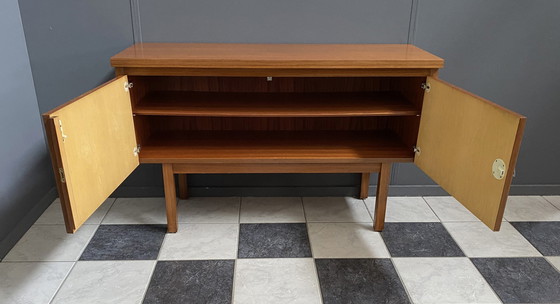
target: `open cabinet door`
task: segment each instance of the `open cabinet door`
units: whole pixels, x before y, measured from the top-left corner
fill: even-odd
[[[445,190],[453,196],[490,228],[499,231],[525,124],[525,117],[508,110],[482,98],[473,95],[438,79],[428,77],[421,118],[417,143],[418,150],[413,162]]]
[[[57,185],[64,215],[67,231],[71,233],[76,231],[124,180],[139,164],[127,76],[122,76],[107,83],[43,115]]]

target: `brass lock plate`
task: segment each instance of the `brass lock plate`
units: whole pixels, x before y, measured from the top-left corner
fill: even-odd
[[[500,180],[504,178],[505,176],[506,171],[506,167],[505,163],[502,159],[498,158],[493,162],[492,169],[492,173],[495,179]]]

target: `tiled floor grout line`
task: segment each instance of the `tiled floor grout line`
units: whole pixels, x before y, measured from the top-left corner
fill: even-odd
[[[232,304],[235,303],[235,298],[236,274],[238,260],[236,257],[234,260],[232,279],[232,290],[231,299],[230,303]]]
[[[439,222],[443,222],[439,215],[437,213],[428,202],[425,198],[426,197],[422,196],[421,197],[424,202],[429,208],[432,212],[439,220]]]
[[[548,199],[547,200],[547,196],[541,196],[544,200],[550,204],[555,208],[559,210],[560,210],[560,207],[558,207],[554,204]]]
[[[483,279],[486,284],[492,291],[495,294],[497,299],[502,303],[504,303],[500,296],[498,294],[491,285],[482,274],[474,264],[471,259],[472,258],[467,257],[467,258],[474,268],[480,275]]]
[[[147,283],[143,292],[142,299],[143,302],[147,294],[147,292],[151,283],[153,275],[154,275],[155,271],[155,269],[159,260],[156,259],[153,264],[152,269],[152,270],[150,273],[150,275],[147,281]]]
[[[391,256],[390,255],[389,259],[392,265],[395,270],[400,281],[410,302],[411,303],[415,303],[403,279],[403,278],[400,273],[393,260],[393,257]]]
[[[318,274],[318,270],[316,265],[315,258],[313,250],[312,241],[309,232],[310,231],[309,227],[309,223],[307,220],[307,216],[305,210],[303,197],[300,197],[302,209],[304,217],[309,244],[313,266],[315,278],[317,279],[317,284],[318,292],[320,299],[321,303],[323,303],[323,298],[320,279]]]
[[[108,209],[106,213],[104,214],[99,223],[100,225],[104,223],[103,222],[107,216],[114,206],[118,198],[113,198],[113,200],[110,207]]]
[[[235,254],[234,265],[233,271],[232,286],[231,303],[233,304],[235,300],[236,292],[235,287],[236,279],[236,275],[239,253],[240,234],[241,226],[241,212],[242,198],[240,195],[239,200],[239,204],[237,222],[238,231],[237,238]]]
[[[558,267],[553,264],[550,260],[549,257],[560,257],[560,256],[544,256],[545,260],[555,269],[559,272],[560,272],[560,266],[558,266]]]
[[[62,287],[72,272],[77,263],[77,261],[74,261],[70,269],[67,273],[66,275],[59,285],[55,292],[50,299],[48,303],[50,304],[53,303],[54,300]]]
[[[373,215],[372,217],[373,212],[370,212],[369,208],[367,206],[366,199],[358,199],[362,201],[362,203],[364,206],[370,219],[371,219],[371,220],[373,224],[374,220]]]
[[[465,251],[449,231],[445,224],[462,223],[472,223],[481,221],[443,221],[440,217],[426,200],[424,196],[420,196],[426,205],[427,204],[430,209],[437,218],[446,231],[463,253],[464,257],[393,257],[389,251],[389,258],[410,301],[412,302],[412,298],[394,262],[394,258],[405,259],[423,258],[428,259],[457,258],[467,258],[481,276],[500,302],[503,302],[494,289],[474,264],[472,260],[476,258],[485,259],[528,258],[544,258],[553,269],[560,271],[548,258],[553,256],[544,256],[515,226],[511,225],[531,246],[535,248],[540,255],[530,256],[502,256],[492,257],[488,256],[476,257],[471,257],[466,254]],[[47,263],[68,262],[72,263],[70,268],[48,302],[52,303],[74,269],[80,260],[81,256],[102,224],[117,202],[118,198],[114,198],[106,213],[102,216],[99,224],[83,224],[88,226],[95,225],[97,226],[86,242],[75,261],[2,261],[2,263]],[[367,222],[344,221],[346,222],[327,221],[323,222],[322,221],[308,222],[305,210],[303,197],[299,197],[306,227],[315,276],[317,280],[321,303],[323,300],[317,266],[315,262],[311,238],[309,234],[309,224],[331,224],[350,223],[354,224],[361,223],[371,223]],[[240,220],[243,197],[240,196],[237,223],[238,231],[233,269],[233,273],[231,302],[234,303],[235,295],[235,282],[238,260],[240,237],[241,219]],[[156,258],[153,262],[152,270],[144,290],[142,300],[146,295],[149,287],[157,264],[160,261],[161,251],[167,239],[167,233],[162,241]],[[368,208],[365,200],[361,199],[369,216],[373,220],[372,215]],[[39,226],[62,226],[65,224],[33,224]],[[540,196],[548,203],[552,205],[556,209],[560,209],[544,197]],[[274,223],[297,224],[302,222],[272,222]],[[196,223],[199,224],[234,224],[221,222],[215,223]],[[114,225],[152,225],[154,224],[116,224]],[[391,222],[389,223],[420,223],[422,222]],[[272,259],[292,259],[290,258],[269,258]],[[254,222],[260,224],[268,224],[265,222]],[[115,260],[121,262],[127,262],[127,260]],[[518,222],[535,222],[533,221],[515,221]],[[382,259],[380,258],[365,258],[368,259]],[[350,257],[341,259],[355,259]],[[324,258],[327,259],[338,259],[336,258]],[[559,222],[557,221],[546,221],[549,222]],[[381,237],[384,244],[385,240]]]

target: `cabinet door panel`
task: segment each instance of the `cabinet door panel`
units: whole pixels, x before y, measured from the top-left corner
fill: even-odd
[[[67,231],[72,232],[78,229],[139,164],[139,159],[135,150],[136,143],[129,92],[127,86],[127,76],[121,76],[43,115],[56,179],[63,210]]]
[[[417,145],[420,151],[416,153],[414,163],[444,189],[453,196],[490,228],[494,230],[499,230],[519,149],[525,121],[525,117],[501,107],[489,101],[469,93],[438,79],[427,77],[430,90],[425,92]],[[492,167],[497,158],[505,162],[505,171],[500,179],[496,178],[493,173],[499,171]]]

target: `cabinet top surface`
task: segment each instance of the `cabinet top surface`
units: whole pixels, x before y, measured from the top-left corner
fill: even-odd
[[[444,60],[415,46],[407,44],[230,44],[208,43],[140,43],[131,46],[112,57],[111,61],[112,67],[148,67],[193,68],[286,68],[303,69],[307,68],[328,69],[375,69],[398,68],[409,69],[422,68],[435,69],[443,67]]]

